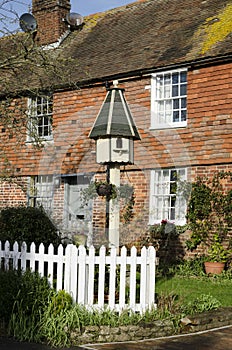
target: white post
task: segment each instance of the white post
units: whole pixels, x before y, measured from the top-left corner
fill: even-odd
[[[112,247],[112,246],[118,248],[119,246],[119,226],[120,216],[119,218],[120,212],[120,205],[118,197],[114,199],[110,199],[109,204],[109,246]],[[110,183],[118,187],[120,186],[120,165],[118,164],[110,164],[109,167],[109,171]]]

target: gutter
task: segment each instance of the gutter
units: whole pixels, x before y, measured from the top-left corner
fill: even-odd
[[[79,88],[90,88],[96,86],[105,86],[106,82],[117,80],[122,83],[127,81],[131,81],[147,77],[154,73],[161,72],[165,70],[172,70],[178,68],[182,68],[195,69],[205,67],[212,65],[218,65],[224,63],[228,63],[232,62],[232,53],[215,57],[202,58],[192,61],[187,61],[183,63],[177,63],[168,65],[160,66],[159,67],[155,66],[149,68],[139,69],[133,71],[121,73],[89,79],[78,81],[80,82],[74,82],[71,84],[54,85],[52,90],[56,92],[66,91],[70,91],[75,90]],[[0,94],[0,98],[5,97],[12,97],[23,96],[28,97],[28,94],[31,95],[33,91],[39,91],[38,87],[34,89],[18,91],[6,94]],[[51,90],[51,88],[48,89]]]

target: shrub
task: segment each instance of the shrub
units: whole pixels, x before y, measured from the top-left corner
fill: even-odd
[[[54,290],[50,288],[49,282],[46,277],[41,277],[38,273],[27,270],[25,273],[21,274],[20,282],[18,288],[18,292],[14,299],[14,304],[9,324],[9,333],[14,336],[18,339],[22,341],[35,341],[42,340],[41,336],[38,332],[39,327],[43,314],[47,307],[50,299],[50,295],[54,293]]]
[[[55,226],[51,221],[43,209],[41,208],[27,207],[21,206],[19,207],[12,207],[3,209],[0,214],[0,241],[4,241],[8,240],[10,243],[14,243],[16,240],[20,245],[24,240],[27,244],[31,244],[33,242],[38,245],[38,244],[43,243],[46,247],[51,243],[57,246],[61,241],[60,237],[57,232],[57,228]]]
[[[21,273],[18,271],[4,271],[0,270],[0,320],[4,322],[6,324],[8,324],[12,311],[16,296],[18,294],[21,277]]]

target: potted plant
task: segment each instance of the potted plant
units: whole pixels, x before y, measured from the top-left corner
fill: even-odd
[[[228,249],[226,248],[230,236],[229,234],[232,224],[231,209],[232,211],[232,190],[227,190],[224,184],[231,183],[232,176],[232,172],[222,172],[224,171],[216,173],[212,178],[199,177],[195,183],[192,183],[192,186],[188,200],[188,209],[187,216],[189,227],[191,234],[190,239],[186,241],[187,248],[192,251],[200,247],[207,251],[207,259],[206,264],[207,266],[206,273],[218,273],[222,270],[232,254],[232,250],[229,250],[230,244],[228,245]],[[214,266],[212,271],[207,270],[209,265]],[[220,268],[215,267],[216,263],[221,264]]]
[[[232,251],[228,249],[225,248],[222,244],[220,238],[218,234],[214,234],[212,243],[209,248],[207,254],[206,260],[204,264],[205,266],[205,270],[208,275],[210,273],[215,274],[219,274],[224,270],[225,264],[230,257],[231,257]]]

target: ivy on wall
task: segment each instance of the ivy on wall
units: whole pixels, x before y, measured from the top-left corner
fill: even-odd
[[[193,250],[200,244],[204,243],[208,248],[211,244],[213,239],[213,234],[216,233],[221,243],[226,239],[228,239],[228,233],[232,228],[232,189],[226,190],[226,186],[223,184],[231,183],[232,177],[232,172],[223,172],[223,171],[215,174],[212,179],[199,177],[192,185],[192,187],[188,205],[187,219],[189,224],[189,227],[192,232],[191,237],[186,243],[188,249]]]

